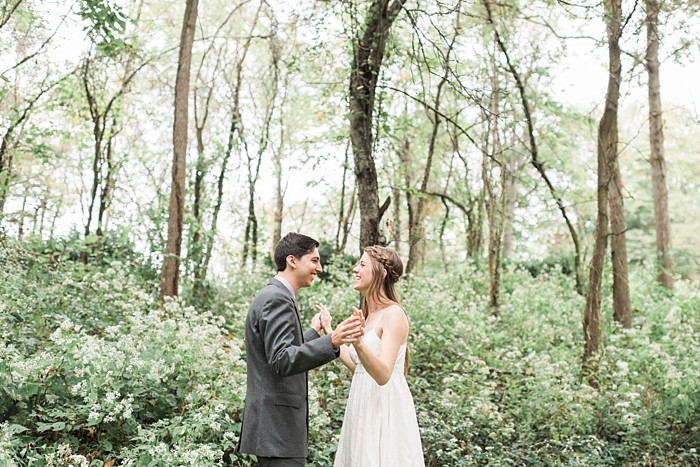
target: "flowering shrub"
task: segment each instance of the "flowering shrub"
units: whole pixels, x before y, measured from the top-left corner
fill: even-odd
[[[600,388],[594,391],[579,378],[583,344],[581,320],[585,299],[575,293],[571,277],[552,270],[538,271],[537,277],[510,265],[503,274],[502,307],[497,318],[488,311],[486,275],[474,265],[464,264],[454,271],[409,277],[399,283],[399,292],[411,321],[409,383],[414,397],[426,461],[428,466],[521,465],[696,465],[700,463],[700,299],[699,285],[679,281],[673,294],[655,287],[651,271],[633,269],[633,329],[624,331],[612,323],[609,297],[603,303],[605,325],[599,372]],[[154,286],[132,270],[131,263],[112,260],[95,268],[67,263],[58,267],[43,257],[0,247],[0,330],[5,338],[0,345],[0,465],[92,466],[146,465],[254,466],[253,458],[235,454],[245,393],[243,326],[248,305],[271,271],[230,277],[226,285],[211,289],[206,310],[186,305],[188,296],[155,306]],[[309,373],[310,445],[309,466],[332,466],[350,384],[350,374],[338,360]],[[309,323],[318,302],[328,305],[337,325],[359,301],[348,274],[339,271],[332,277],[298,293],[304,322]]]
[[[525,270],[509,267],[503,276],[502,304],[498,318],[489,313],[485,275],[468,263],[462,269],[445,274],[427,274],[399,281],[399,294],[412,322],[410,336],[411,364],[408,379],[416,405],[426,461],[431,466],[518,465],[691,465],[700,463],[700,394],[699,289],[697,284],[679,283],[673,296],[656,288],[651,275],[635,276],[634,328],[624,332],[611,322],[611,305],[609,297],[603,303],[605,327],[600,370],[601,387],[595,391],[579,378],[583,345],[581,318],[586,299],[575,293],[572,278],[559,272],[542,271],[534,278]],[[332,465],[331,451],[337,442],[349,385],[345,368],[329,366],[312,373],[315,397],[323,403],[322,429],[312,433],[311,459],[314,465]],[[348,275],[347,286],[322,284],[310,288],[303,299],[309,305],[324,301],[338,321],[358,302]]]
[[[563,465],[574,464],[599,465],[697,463],[700,440],[700,377],[700,346],[698,330],[700,322],[697,284],[679,283],[674,296],[658,291],[650,275],[637,288],[633,329],[625,333],[610,322],[611,304],[604,301],[603,312],[606,318],[605,341],[600,368],[601,386],[596,392],[579,379],[583,346],[581,321],[585,300],[575,293],[571,279],[559,273],[546,272],[533,279],[525,272],[510,268],[504,276],[509,292],[503,295],[499,317],[489,315],[486,296],[475,295],[474,291],[440,278],[422,277],[403,285],[403,302],[413,319],[413,388],[421,424],[427,462],[433,465],[479,465],[526,464]]]
[[[120,269],[114,267],[88,273],[77,279],[68,275],[42,289],[37,286],[37,294],[59,295],[54,289],[60,287],[70,299],[55,307],[50,319],[59,323],[41,344],[26,345],[25,332],[19,332],[0,348],[0,377],[3,389],[0,411],[5,422],[0,429],[0,459],[25,465],[35,462],[51,465],[92,465],[93,461],[117,460],[126,465],[204,465],[221,463],[225,453],[233,450],[237,444],[245,385],[245,365],[242,354],[242,342],[227,332],[223,317],[200,312],[171,300],[152,310],[153,300],[128,273],[128,265]],[[37,297],[27,297],[27,303],[33,302]]]

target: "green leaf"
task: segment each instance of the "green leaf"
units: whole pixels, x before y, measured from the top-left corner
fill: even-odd
[[[26,427],[18,424],[10,424],[7,429],[9,433],[16,434],[22,433],[29,430],[30,429]]]
[[[64,422],[56,422],[52,424],[52,430],[55,431],[62,431],[66,429],[66,423]]]
[[[93,244],[98,242],[99,238],[97,235],[91,234],[93,235],[90,235],[86,236],[83,243],[87,245]]]

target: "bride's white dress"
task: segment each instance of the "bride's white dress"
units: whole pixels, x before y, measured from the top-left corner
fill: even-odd
[[[424,466],[424,458],[413,399],[403,373],[407,346],[403,344],[399,350],[390,380],[384,386],[380,386],[366,371],[359,360],[354,348],[350,346],[350,355],[356,366],[352,381],[338,446],[333,467],[405,467]],[[380,348],[380,340],[373,328],[365,334],[364,343],[378,356]]]

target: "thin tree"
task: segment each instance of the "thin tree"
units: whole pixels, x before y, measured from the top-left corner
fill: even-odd
[[[506,61],[507,69],[514,79],[522,105],[525,122],[527,126],[527,143],[530,156],[530,162],[542,178],[556,203],[569,231],[575,251],[575,269],[576,289],[578,293],[583,294],[583,283],[581,277],[581,250],[579,238],[573,223],[569,216],[566,206],[546,172],[545,167],[539,156],[538,142],[535,136],[535,123],[532,116],[530,100],[525,86],[525,82],[510,55],[508,48],[499,31],[492,10],[492,0],[483,0],[487,15],[487,20],[493,27],[495,40]]]
[[[171,176],[171,189],[168,216],[168,235],[164,257],[160,284],[159,299],[169,296],[177,296],[180,276],[179,271],[184,218],[185,191],[186,177],[186,163],[188,120],[188,104],[191,62],[198,7],[198,0],[187,0],[185,10],[180,42],[178,65],[175,86],[173,135],[173,160]]]
[[[624,188],[620,171],[617,126],[617,102],[619,98],[619,93],[621,77],[621,61],[619,57],[614,60],[611,56],[611,61],[616,65],[614,77],[618,79],[617,88],[617,95],[611,96],[615,98],[615,122],[614,129],[615,135],[609,135],[615,138],[615,146],[605,153],[607,159],[609,182],[607,186],[610,212],[610,243],[613,278],[613,319],[627,330],[632,326],[626,235],[626,225],[624,209]],[[612,14],[608,21],[612,22],[615,33],[612,48],[612,53],[620,53],[619,41],[622,34],[622,21],[621,6],[611,5],[610,10]],[[620,16],[619,21],[615,16]]]
[[[242,140],[242,122],[240,108],[240,99],[242,83],[243,68],[253,37],[252,31],[256,28],[260,10],[259,7],[250,29],[251,33],[246,36],[241,48],[236,51],[240,54],[235,61],[232,80],[227,78],[231,96],[231,106],[226,148],[222,156],[216,186],[216,193],[211,218],[209,233],[206,237],[206,246],[201,261],[196,268],[195,280],[193,286],[193,295],[197,296],[201,295],[203,283],[207,273],[212,256],[217,230],[218,221],[223,201],[225,181],[229,163],[234,152],[236,142]],[[223,27],[238,9],[240,4],[228,16],[219,29]],[[224,51],[222,57],[228,56]]]
[[[674,267],[671,251],[671,232],[669,215],[664,148],[663,121],[663,114],[661,102],[660,82],[659,47],[660,42],[659,31],[659,0],[646,0],[646,20],[647,32],[646,65],[648,76],[649,121],[649,133],[651,153],[650,161],[651,165],[653,198],[656,236],[657,280],[664,288],[673,289],[672,275]]]
[[[442,198],[453,203],[464,214],[466,222],[465,230],[466,240],[466,252],[468,257],[475,258],[481,254],[483,243],[483,215],[485,203],[485,195],[486,189],[482,185],[478,193],[473,193],[470,184],[470,175],[471,171],[468,159],[462,152],[459,145],[460,135],[456,126],[453,125],[453,131],[450,132],[453,153],[459,158],[464,168],[462,189],[465,193],[466,203],[457,203],[452,199]]]
[[[195,81],[195,88],[193,92],[193,106],[197,157],[194,176],[192,210],[193,219],[191,229],[191,236],[188,247],[188,259],[187,264],[192,266],[193,285],[192,287],[193,295],[200,295],[207,270],[203,270],[204,256],[206,245],[202,238],[207,236],[204,227],[204,213],[206,205],[206,199],[205,180],[212,162],[207,157],[205,151],[205,131],[210,114],[212,101],[221,70],[225,47],[220,47],[216,52],[215,63],[210,76],[203,76],[208,56],[214,50],[215,42],[213,40],[202,55],[197,71]],[[200,92],[200,82],[205,89]],[[220,31],[225,23],[218,27]],[[214,235],[213,231],[208,235]],[[230,19],[230,14],[226,19]]]
[[[254,267],[256,263],[258,250],[258,222],[255,207],[255,195],[256,187],[264,154],[270,142],[270,130],[273,118],[276,112],[280,83],[280,44],[276,37],[276,20],[272,17],[272,30],[269,45],[271,53],[271,62],[272,76],[270,80],[270,94],[267,98],[263,118],[261,130],[257,145],[257,153],[254,158],[247,154],[246,160],[248,189],[248,214],[244,233],[242,263],[245,264],[250,256]]]
[[[2,9],[0,9],[0,29],[5,26],[11,17],[22,2],[24,0],[13,0],[4,2]]]
[[[208,46],[202,54],[197,70],[193,92],[193,103],[197,158],[195,169],[192,198],[192,208],[193,220],[190,226],[190,238],[188,246],[187,268],[191,267],[193,279],[192,292],[193,296],[201,296],[209,260],[206,256],[209,246],[208,239],[215,237],[216,221],[212,222],[212,229],[208,231],[204,225],[204,219],[208,202],[205,182],[215,160],[208,158],[205,152],[205,131],[215,97],[215,92],[220,82],[220,77],[224,63],[228,63],[227,48],[228,41],[210,40]],[[221,36],[223,30],[242,6],[237,4],[226,16],[211,37],[217,38]],[[213,68],[207,68],[211,54],[215,54],[213,61]],[[222,167],[226,167],[229,158],[224,157]],[[221,203],[218,198],[216,203]]]
[[[0,144],[0,219],[2,219],[5,205],[8,195],[12,177],[14,150],[21,139],[16,138],[16,134],[28,120],[41,98],[51,90],[55,86],[65,79],[65,76],[54,82],[49,82],[49,76],[47,75],[39,86],[37,93],[24,101],[24,107],[16,109],[15,113],[7,120],[7,126],[2,133]]]
[[[443,95],[443,89],[454,72],[451,65],[453,51],[461,29],[461,2],[458,3],[454,27],[454,34],[450,37],[446,52],[442,53],[443,73],[436,88],[433,105],[428,114],[431,124],[431,132],[429,140],[427,155],[419,190],[422,194],[427,191],[434,157],[439,128],[442,122],[440,108]],[[425,252],[425,232],[423,221],[425,206],[428,199],[426,196],[420,196],[413,204],[409,198],[408,208],[409,212],[409,256],[406,268],[407,273],[413,271],[422,260]]]
[[[350,147],[348,143],[345,149],[344,156],[344,161],[342,167],[342,177],[338,216],[338,223],[336,231],[335,246],[335,254],[340,255],[344,250],[346,246],[351,223],[351,217],[354,212],[355,207],[356,189],[355,191],[356,184],[353,184],[353,189],[350,195],[346,195],[347,185],[347,181],[349,174],[349,157]],[[346,209],[348,203],[350,204]]]
[[[92,75],[97,71],[95,66],[96,58],[89,55],[85,58],[80,71],[80,77],[87,102],[92,126],[93,146],[92,169],[92,181],[89,194],[87,212],[87,218],[84,224],[84,237],[90,236],[96,202],[98,205],[96,234],[100,237],[103,233],[104,215],[109,206],[119,164],[115,163],[113,156],[115,138],[119,132],[119,106],[122,98],[139,71],[151,62],[147,60],[134,69],[131,57],[127,58],[124,74],[115,93],[106,99],[103,105],[99,100],[107,84],[103,81],[99,81]]]
[[[609,217],[609,186],[611,182],[610,160],[617,157],[618,135],[617,115],[620,92],[621,68],[620,50],[621,24],[621,0],[605,0],[605,12],[608,43],[609,71],[604,111],[598,127],[597,162],[597,215],[594,246],[590,263],[588,288],[583,318],[584,350],[581,376],[593,387],[598,388],[598,353],[602,333],[601,312],[601,285],[607,245]]]
[[[283,174],[283,156],[286,136],[284,120],[285,116],[285,103],[287,99],[287,94],[289,86],[289,75],[286,75],[283,80],[283,94],[281,100],[279,122],[279,141],[273,152],[274,199],[273,230],[271,240],[271,254],[274,250],[274,246],[278,243],[282,236],[282,226],[284,206],[284,191],[282,182]]]
[[[489,302],[489,309],[494,316],[499,315],[500,307],[501,262],[504,215],[507,192],[505,188],[506,172],[505,154],[502,141],[499,116],[501,108],[500,98],[504,92],[501,88],[495,54],[489,52],[490,72],[489,107],[484,119],[485,125],[482,147],[482,177],[485,190],[488,195],[487,213],[489,238],[488,239]]]

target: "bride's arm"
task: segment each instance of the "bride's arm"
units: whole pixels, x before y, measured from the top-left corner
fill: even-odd
[[[340,348],[340,354],[339,358],[343,363],[350,371],[352,373],[354,373],[356,365],[352,360],[349,353],[349,349],[347,345],[342,345]]]
[[[381,340],[379,355],[373,354],[369,348],[359,339],[353,344],[360,360],[368,373],[380,386],[385,385],[390,379],[400,347],[408,333],[408,323],[404,312],[399,306],[393,306],[385,310],[382,316],[382,326],[383,330]]]

